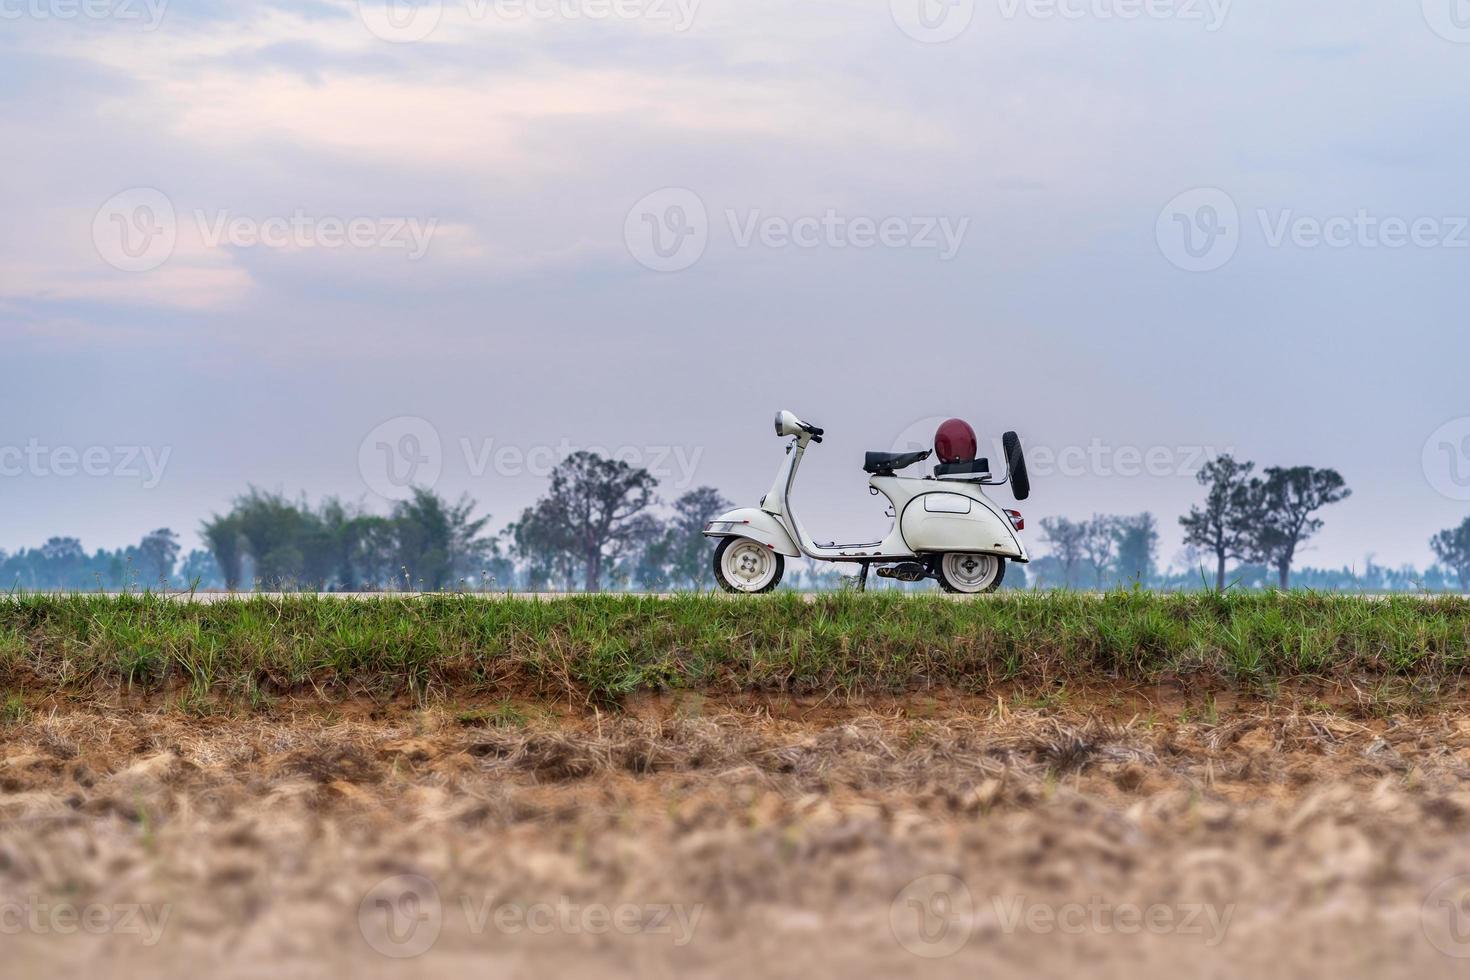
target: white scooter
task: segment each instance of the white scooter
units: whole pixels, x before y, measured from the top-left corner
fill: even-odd
[[[876,565],[878,576],[912,582],[934,577],[945,591],[972,594],[996,591],[1003,579],[1007,561],[1029,562],[1029,556],[1017,533],[1025,528],[1021,512],[996,507],[980,488],[1009,482],[1018,501],[1028,498],[1030,487],[1019,437],[1012,431],[1004,434],[1005,478],[992,479],[987,460],[976,458],[976,440],[971,426],[956,418],[941,424],[935,438],[940,462],[931,477],[898,477],[897,471],[926,460],[932,452],[867,452],[864,468],[870,475],[870,492],[889,499],[894,526],[883,541],[857,544],[818,543],[804,530],[791,507],[791,493],[798,468],[809,443],[822,441],[824,431],[783,410],[774,419],[777,436],[793,438],[774,483],[756,508],[737,509],[706,524],[704,534],[719,539],[713,561],[716,579],[725,591],[750,594],[773,591],[784,573],[785,558],[802,556],[819,561],[856,563],[860,566],[859,589],[865,588],[869,570]]]

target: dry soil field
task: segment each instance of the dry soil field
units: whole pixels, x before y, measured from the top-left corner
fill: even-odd
[[[283,698],[266,711],[192,713],[141,698],[36,698],[10,707],[0,762],[0,923],[8,975],[285,976],[817,976],[1234,976],[1439,977],[1470,971],[1470,817],[1470,714],[1451,705],[1403,716],[1362,711],[1350,698],[1196,698],[1164,686],[880,697],[634,695],[616,711],[542,700],[472,703]]]

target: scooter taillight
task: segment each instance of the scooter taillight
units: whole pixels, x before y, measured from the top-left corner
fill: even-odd
[[[1005,509],[1005,512],[1016,531],[1023,531],[1025,526],[1022,513],[1016,510],[1010,509]]]

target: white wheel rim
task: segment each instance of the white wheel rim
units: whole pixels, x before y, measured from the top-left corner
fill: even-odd
[[[776,565],[774,554],[764,545],[748,539],[742,539],[732,544],[724,551],[721,561],[721,567],[727,582],[741,591],[756,592],[769,585],[775,573]]]
[[[954,588],[963,592],[981,592],[993,582],[998,572],[1000,559],[991,555],[949,553],[943,557],[943,572],[948,583]]]

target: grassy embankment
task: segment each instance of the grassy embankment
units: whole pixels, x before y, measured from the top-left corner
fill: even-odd
[[[1315,682],[1364,689],[1387,685],[1430,701],[1457,689],[1470,654],[1470,599],[1361,598],[1300,593],[1248,595],[1118,593],[1102,596],[1030,592],[971,602],[877,594],[822,596],[811,602],[792,595],[737,599],[692,595],[663,599],[613,595],[574,597],[551,602],[455,595],[347,601],[313,597],[249,598],[209,604],[181,603],[146,595],[133,597],[19,595],[0,599],[0,695],[61,696],[111,690],[178,695],[183,701],[260,705],[282,695],[559,696],[610,704],[634,692],[687,689],[718,693],[895,693],[935,686],[974,693],[1001,683],[1050,687],[1101,682],[1227,684],[1269,694],[1283,683]]]

